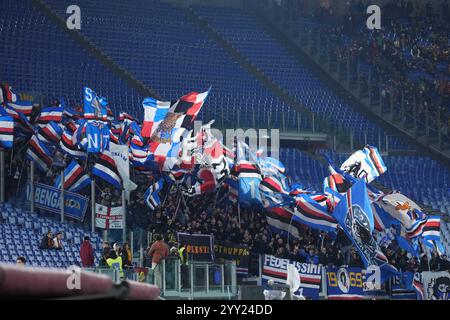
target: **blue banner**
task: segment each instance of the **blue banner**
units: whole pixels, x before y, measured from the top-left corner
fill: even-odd
[[[34,196],[35,202],[35,207],[52,212],[57,213],[61,212],[60,206],[61,190],[45,184],[37,183],[35,186],[35,192]],[[83,221],[89,202],[88,198],[76,193],[65,191],[64,196],[65,206],[64,210],[65,216],[78,220]],[[31,189],[29,183],[27,186],[27,200],[31,201]]]
[[[379,286],[381,287],[376,288],[371,285],[371,278],[373,275],[373,270],[368,270],[360,268],[350,267],[327,267],[327,298],[331,300],[355,300],[379,298],[387,298],[384,284]]]
[[[414,276],[414,272],[403,272],[401,275],[392,277],[391,280],[391,300],[417,300],[416,293],[412,287],[412,284]]]
[[[327,268],[327,293],[328,299],[341,300],[356,300],[364,298],[364,274],[362,268]]]
[[[263,260],[261,276],[262,274],[262,284],[263,286],[267,285],[268,280],[272,280],[277,283],[285,285],[287,278],[287,268],[288,264],[293,264],[299,272],[301,284],[299,290],[295,294],[307,297],[318,301],[322,278],[322,265],[318,265],[296,262],[280,258],[270,255],[264,255],[262,258]]]

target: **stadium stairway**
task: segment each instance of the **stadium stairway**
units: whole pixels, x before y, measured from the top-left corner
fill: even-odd
[[[0,203],[0,262],[10,263],[14,263],[19,256],[24,256],[27,260],[27,264],[33,266],[62,268],[66,268],[72,265],[81,265],[79,252],[84,236],[89,236],[95,253],[95,263],[97,264],[101,256],[102,240],[100,236],[96,233],[87,232],[81,228],[68,222],[62,223],[50,218],[43,217],[35,213],[23,210],[14,206],[9,203]],[[39,248],[40,243],[44,235],[50,231],[54,233],[59,232],[63,232],[63,250],[43,250]]]

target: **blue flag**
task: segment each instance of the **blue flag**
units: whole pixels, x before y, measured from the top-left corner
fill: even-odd
[[[376,266],[380,267],[381,273],[381,281],[385,280],[389,277],[398,274],[397,269],[388,263],[388,259],[383,253],[372,235],[374,227],[374,222],[372,210],[367,193],[366,185],[364,180],[358,180],[342,197],[333,214],[341,227],[356,248],[365,266]]]

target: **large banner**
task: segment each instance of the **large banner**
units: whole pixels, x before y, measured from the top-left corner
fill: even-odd
[[[362,268],[347,268],[343,267],[339,268],[333,267],[335,268],[327,268],[327,293],[328,299],[335,300],[355,300],[364,299],[364,274]]]
[[[52,212],[57,213],[61,212],[60,206],[61,190],[51,186],[39,183],[35,183],[34,201],[35,207]],[[64,191],[64,201],[65,205],[64,210],[65,216],[78,220],[83,221],[85,213],[88,207],[89,199],[79,194],[67,191]],[[30,184],[27,184],[27,200],[31,201],[31,191]]]
[[[120,175],[123,181],[124,188],[127,192],[127,198],[129,201],[129,191],[135,190],[137,186],[130,178],[129,169],[130,165],[129,164],[129,147],[126,145],[118,145],[114,143],[110,143],[110,147],[109,152],[110,150],[111,155],[115,162]]]
[[[322,275],[322,265],[318,265],[296,262],[286,259],[278,258],[271,255],[263,255],[262,272],[261,271],[262,279],[262,284],[266,286],[267,281],[271,279],[280,284],[286,284],[287,276],[287,267],[291,262],[297,269],[299,271],[301,284],[299,290],[294,294],[301,294],[314,300],[318,300],[321,285]]]
[[[123,219],[125,212],[125,206],[112,207],[108,207],[100,204],[96,204],[96,217],[95,221],[96,227],[104,229],[123,229]]]
[[[231,244],[223,242],[216,242],[215,247],[215,252],[216,258],[220,263],[223,260],[232,260],[236,261],[236,272],[238,276],[244,277],[248,275],[249,261],[249,256],[250,254],[248,246],[244,245]]]
[[[195,261],[214,261],[214,241],[212,235],[194,234],[181,233],[177,233],[177,243],[185,245],[189,258]]]
[[[424,293],[424,300],[450,300],[450,273],[445,271],[440,272],[422,272],[422,277]]]
[[[391,278],[391,300],[417,300],[417,296],[415,292],[412,287],[412,283],[414,276],[414,272],[404,272],[399,276],[395,276]]]

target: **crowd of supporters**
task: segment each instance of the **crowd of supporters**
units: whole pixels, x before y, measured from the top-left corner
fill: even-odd
[[[372,83],[380,83],[379,94],[383,107],[392,109],[395,115],[402,115],[404,123],[412,125],[417,120],[416,129],[421,130],[428,126],[431,134],[435,136],[440,132],[443,143],[450,143],[450,56],[449,45],[450,23],[449,0],[442,0],[438,2],[426,1],[400,0],[388,1],[381,6],[381,30],[369,30],[366,24],[368,16],[366,10],[371,3],[364,0],[349,0],[343,8],[340,1],[320,1],[321,6],[312,6],[309,0],[293,1],[281,1],[280,15],[286,15],[284,21],[291,21],[300,28],[306,28],[298,19],[303,19],[316,23],[311,31],[313,37],[321,36],[323,44],[330,44],[331,52],[341,63],[350,60],[354,74],[359,63],[362,81],[367,81],[369,72]]]
[[[139,187],[130,194],[130,200],[127,204],[127,226],[129,230],[143,230],[151,232],[155,237],[161,235],[171,249],[178,248],[177,233],[182,232],[194,234],[212,234],[215,240],[248,246],[253,257],[259,254],[270,254],[295,261],[326,265],[339,266],[346,265],[354,267],[364,267],[361,258],[346,235],[341,230],[335,236],[305,227],[298,230],[300,237],[296,237],[275,231],[268,225],[265,211],[255,207],[237,209],[237,205],[232,203],[225,197],[219,197],[214,193],[191,197],[185,196],[174,186],[164,189],[162,193],[162,204],[154,211],[150,210],[144,200],[144,192],[148,186],[156,181],[159,177],[140,174],[134,174],[134,180]],[[384,241],[383,251],[394,266],[403,271],[450,270],[450,263],[445,256],[433,255],[429,262],[426,255],[422,255],[420,259],[413,257],[399,247],[395,240]],[[105,243],[99,266],[106,267],[113,261],[120,260],[123,268],[132,266],[131,252],[127,243],[123,248],[118,244]],[[96,202],[109,206],[121,205],[121,192],[98,180]],[[35,172],[35,180],[52,185],[58,175],[58,170],[46,172]],[[80,254],[83,258],[83,265],[92,266],[92,259],[88,243],[89,239],[84,240]],[[55,236],[48,234],[43,237],[41,248],[55,247]],[[12,165],[11,178],[23,163],[16,161],[17,170]],[[257,258],[249,269],[257,272]],[[89,196],[88,187],[85,196]],[[88,218],[84,223],[89,224]],[[112,259],[108,265],[108,259]]]
[[[265,212],[255,208],[241,208],[239,213],[235,205],[223,203],[217,204],[214,194],[180,200],[180,196],[176,193],[165,198],[165,205],[153,213],[149,213],[145,207],[135,207],[129,212],[135,221],[148,223],[147,229],[154,234],[162,235],[170,247],[177,247],[176,238],[176,232],[182,232],[204,234],[212,234],[216,240],[224,241],[235,244],[248,245],[252,255],[269,254],[282,258],[286,258],[295,261],[334,266],[341,266],[364,267],[360,257],[348,238],[343,232],[339,231],[335,238],[326,233],[310,229],[306,227],[299,230],[300,237],[298,238],[274,231],[267,223]],[[413,257],[399,247],[395,240],[388,242],[383,249],[390,262],[400,270],[405,271],[450,270],[450,263],[445,256],[440,257],[434,253],[429,262],[426,255],[422,255],[420,259]],[[250,266],[250,270],[257,270],[257,268]],[[257,264],[257,260],[252,260],[253,264]]]

